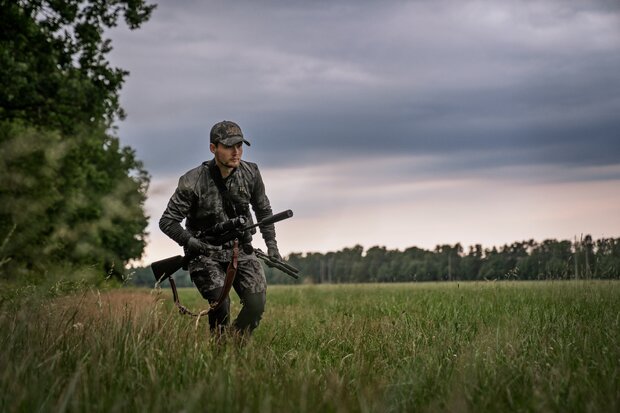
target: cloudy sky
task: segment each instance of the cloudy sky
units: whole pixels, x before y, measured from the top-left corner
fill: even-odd
[[[181,174],[211,157],[207,139],[212,124],[224,119],[238,122],[253,145],[245,150],[244,159],[259,163],[274,211],[293,209],[295,218],[276,224],[281,252],[332,251],[357,244],[402,249],[413,246],[432,249],[436,244],[495,245],[526,239],[572,239],[588,233],[595,237],[620,237],[620,3],[616,1],[454,1],[353,1],[185,1],[161,0],[150,21],[137,31],[117,29],[109,33],[113,41],[112,63],[131,72],[122,91],[122,103],[129,115],[117,131],[123,143],[134,147],[152,176],[147,212],[152,217],[146,262],[179,253],[179,246],[161,234],[156,224]]]

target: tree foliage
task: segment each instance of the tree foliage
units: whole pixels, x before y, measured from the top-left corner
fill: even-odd
[[[111,67],[105,56],[112,50],[110,39],[104,38],[104,29],[116,26],[121,14],[131,29],[137,28],[149,18],[154,6],[145,4],[142,0],[65,0],[61,1],[25,0],[0,0],[1,9],[0,22],[1,28],[0,47],[0,117],[8,119],[26,119],[28,123],[50,129],[58,129],[64,132],[73,132],[76,125],[104,124],[108,128],[116,118],[122,119],[125,115],[119,103],[119,92],[127,72],[119,68]]]
[[[466,253],[460,243],[439,245],[432,250],[410,247],[404,250],[389,250],[382,246],[374,246],[365,251],[361,244],[334,252],[320,253],[315,252],[290,254],[287,259],[290,264],[300,269],[303,282],[318,283],[351,283],[449,281],[542,280],[575,279],[620,279],[620,238],[604,238],[595,241],[587,234],[583,239],[574,241],[547,239],[540,243],[533,240],[515,242],[498,247],[483,248],[481,244],[471,245]],[[130,282],[135,285],[152,287],[155,283],[150,267],[132,268]],[[269,284],[294,284],[299,282],[277,270],[263,266]],[[178,286],[191,287],[192,283],[187,271],[180,271],[174,275]]]
[[[620,238],[605,238],[594,241],[588,234],[583,239],[574,241],[549,239],[540,243],[530,240],[485,249],[479,244],[469,248],[467,254],[459,243],[452,245],[439,245],[433,251],[412,247],[403,250],[389,250],[384,247],[375,246],[363,252],[363,247],[358,245],[335,252],[321,253],[294,253],[288,256],[289,263],[299,268],[308,281],[316,283],[389,282],[469,280],[528,280],[549,279],[620,278]],[[266,267],[268,279],[273,283],[290,283],[295,281],[277,271]]]
[[[26,271],[40,271],[51,262],[87,264],[119,269],[129,260],[141,256],[145,243],[147,219],[143,207],[150,178],[131,148],[122,146],[113,132],[114,122],[126,116],[119,104],[119,92],[127,72],[110,66],[105,56],[111,51],[111,41],[104,37],[105,29],[115,26],[121,17],[131,29],[137,28],[148,19],[154,7],[141,0],[26,0],[14,1],[0,0],[0,175],[0,269],[5,274],[16,274]]]

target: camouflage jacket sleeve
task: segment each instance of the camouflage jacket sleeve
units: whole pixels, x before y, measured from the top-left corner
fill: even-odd
[[[159,222],[160,229],[180,245],[184,246],[195,231],[202,226],[209,227],[228,218],[227,217],[218,190],[209,175],[207,166],[203,165],[190,171],[180,178],[178,185],[167,206]],[[243,161],[238,171],[227,180],[227,185],[233,199],[247,208],[250,203],[258,221],[272,215],[272,211],[269,200],[265,193],[265,188],[260,173],[256,164]],[[275,228],[273,224],[259,227],[265,243],[273,245],[276,237]],[[187,230],[181,224],[185,218]]]
[[[189,232],[182,227],[181,222],[189,216],[194,200],[195,195],[193,190],[193,186],[190,181],[187,175],[183,175],[179,180],[178,186],[169,201],[167,207],[159,221],[159,226],[162,231],[172,239],[182,246],[186,245],[191,235]]]
[[[266,195],[263,180],[258,168],[256,168],[253,189],[251,195],[251,203],[256,217],[259,222],[265,218],[273,214],[269,199]],[[275,243],[276,239],[275,225],[273,224],[260,226],[260,230],[263,238],[266,244]]]

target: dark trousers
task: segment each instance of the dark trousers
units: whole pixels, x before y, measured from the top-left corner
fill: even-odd
[[[239,261],[236,276],[232,286],[242,302],[242,309],[233,323],[235,330],[244,333],[250,333],[258,326],[265,308],[266,298],[266,282],[263,269],[257,257],[253,256],[248,259]],[[225,280],[228,263],[217,261],[204,257],[195,266],[200,268],[190,273],[192,280],[203,297],[212,305],[219,297]],[[210,329],[218,332],[229,325],[230,311],[230,300],[228,296],[217,309],[208,313]]]
[[[265,308],[266,296],[265,292],[254,293],[242,292],[242,293],[237,292],[241,300],[242,308],[237,317],[233,323],[233,329],[244,334],[251,334],[254,329],[258,326]],[[210,328],[212,332],[222,333],[220,332],[229,325],[230,315],[230,298],[228,296],[215,311],[210,311],[208,315]],[[215,302],[221,293],[222,287],[205,292],[201,292],[204,298],[208,300],[210,304]]]

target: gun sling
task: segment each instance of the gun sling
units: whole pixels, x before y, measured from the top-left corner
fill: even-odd
[[[220,294],[216,301],[211,304],[207,310],[204,310],[197,314],[193,312],[183,305],[180,302],[175,282],[172,276],[168,277],[172,289],[175,306],[178,308],[180,314],[185,315],[189,315],[194,317],[198,317],[197,324],[201,316],[207,315],[211,311],[217,310],[222,304],[228,295],[233,284],[237,272],[238,266],[239,244],[237,238],[234,241],[232,258],[228,265],[225,278],[224,285]]]
[[[214,311],[219,308],[229,293],[235,278],[238,266],[239,241],[235,238],[233,248],[233,254],[227,269],[224,285],[221,293],[217,300],[211,305],[208,310],[204,310],[197,314],[193,312],[181,304],[179,300],[178,294],[174,280],[171,275],[169,278],[173,294],[175,304],[181,314],[186,314],[191,316],[198,317],[197,323],[201,316],[208,314],[209,311]],[[235,218],[239,216],[236,210],[234,203],[226,186],[220,170],[217,166],[215,161],[213,160],[207,164],[209,169],[210,175],[217,188],[221,196],[222,203],[225,211],[229,219]]]
[[[201,316],[208,314],[210,310],[215,310],[220,307],[223,302],[228,295],[233,284],[238,268],[238,259],[240,242],[238,238],[234,238],[232,252],[233,252],[231,260],[227,268],[224,284],[222,291],[216,301],[211,304],[208,310],[204,310],[197,314],[193,312],[180,303],[179,297],[175,282],[172,276],[175,272],[181,268],[185,268],[192,256],[175,256],[151,263],[151,268],[158,284],[169,278],[175,304],[181,314],[193,316],[198,318],[196,323],[198,323]],[[259,249],[254,249],[256,256],[265,262],[268,266],[284,272],[297,280],[299,271],[298,269],[281,260],[269,256]],[[243,227],[242,231],[244,232],[261,225],[268,225],[292,217],[293,213],[290,209],[267,217],[257,223]],[[221,237],[225,239],[225,234]],[[233,236],[237,234],[232,233]]]

